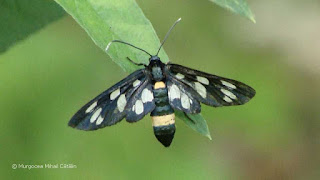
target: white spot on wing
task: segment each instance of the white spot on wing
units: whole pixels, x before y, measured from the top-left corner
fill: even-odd
[[[85,113],[88,113],[92,111],[97,105],[97,101],[96,101],[93,103],[86,109]]]
[[[198,76],[196,78],[198,79],[196,80],[202,83],[202,84],[209,85],[209,80],[207,78]]]
[[[223,99],[225,101],[229,103],[233,102],[231,101],[233,100],[228,97],[228,96],[224,96]]]
[[[96,125],[99,125],[103,122],[104,118],[100,115],[97,120],[96,123]]]
[[[117,98],[120,94],[120,89],[118,89],[114,91],[110,94],[110,100],[113,100]]]
[[[123,111],[125,107],[127,102],[126,99],[125,94],[123,94],[118,98],[117,105],[119,112],[123,112]]]
[[[231,92],[225,89],[221,89],[221,92],[225,94],[227,96],[233,99],[237,99],[237,97]]]
[[[236,86],[228,82],[221,80],[221,82],[223,85],[233,89],[236,89]]]
[[[135,111],[137,115],[141,114],[143,112],[144,108],[143,104],[141,100],[137,100],[135,104]]]
[[[149,89],[145,88],[142,92],[141,98],[143,103],[150,102],[152,102],[153,98],[153,94]]]
[[[99,109],[95,111],[93,115],[92,115],[90,119],[90,123],[93,123],[97,118],[100,114],[102,110],[102,108],[99,108]]]
[[[181,104],[184,109],[190,109],[190,99],[189,98],[186,94],[182,93],[181,96]]]
[[[179,79],[183,79],[185,76],[183,74],[179,73],[178,73],[174,76]]]
[[[140,85],[141,81],[139,80],[137,80],[133,82],[133,87],[135,87],[139,85]]]
[[[204,98],[206,98],[206,89],[203,85],[198,82],[195,82],[195,88],[196,90],[200,95],[201,96]]]
[[[174,84],[170,86],[169,89],[168,94],[170,101],[173,101],[175,99],[180,99],[180,91],[178,87]]]

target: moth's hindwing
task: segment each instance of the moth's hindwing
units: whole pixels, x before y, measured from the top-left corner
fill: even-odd
[[[216,107],[223,106],[240,105],[245,103],[249,101],[255,94],[255,90],[249,86],[245,84],[238,81],[225,78],[214,75],[209,74],[179,65],[175,64],[167,64],[165,71],[169,80],[179,88],[180,92],[187,92],[196,100],[208,105]],[[179,104],[171,103],[175,108],[181,110]],[[182,109],[184,112],[189,113],[183,109]],[[173,95],[169,93],[169,97]]]
[[[193,90],[184,84],[172,78],[168,78],[167,80],[167,84],[169,101],[170,105],[174,108],[183,111],[187,113],[200,113],[201,109],[199,101],[198,101],[191,91]]]
[[[142,70],[138,70],[128,76],[110,88],[99,95],[81,108],[72,118],[69,122],[69,126],[83,130],[95,130],[106,126],[110,126],[115,124],[119,122],[124,118],[132,111],[128,108],[137,97],[141,94],[140,87],[146,87],[149,81],[149,78],[146,74],[146,72],[143,68]],[[131,118],[137,120],[142,118],[141,115],[137,117]],[[142,114],[145,115],[145,113]]]
[[[126,118],[127,122],[135,122],[141,119],[146,115],[152,111],[155,107],[154,99],[151,81],[150,78],[148,78],[135,90],[134,95],[132,95],[129,102],[128,101],[127,110],[127,114]]]

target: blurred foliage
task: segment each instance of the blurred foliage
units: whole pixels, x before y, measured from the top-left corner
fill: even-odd
[[[46,25],[62,17],[65,13],[61,7],[54,2],[50,0],[1,0],[0,3],[0,53],[2,53],[15,43],[29,36],[29,35],[42,28]]]
[[[187,114],[182,111],[180,111],[176,110],[175,113],[176,116],[178,116],[178,118],[184,121],[189,127],[212,140],[212,138],[209,130],[208,127],[206,120],[203,118],[201,114]]]
[[[209,0],[219,5],[220,6],[225,8],[235,13],[237,13],[243,16],[248,18],[249,19],[253,22],[256,23],[255,17],[254,16],[252,12],[247,4],[245,0]]]
[[[244,106],[217,108],[202,106],[203,116],[207,119],[209,128],[213,131],[213,141],[203,138],[177,119],[177,132],[170,148],[165,148],[154,138],[150,117],[146,117],[137,123],[131,124],[124,121],[116,125],[92,132],[77,131],[67,126],[68,119],[86,102],[127,75],[100,49],[92,41],[79,25],[69,17],[56,22],[19,44],[0,56],[0,110],[1,116],[0,137],[1,179],[86,179],[90,178],[103,179],[320,179],[318,168],[320,164],[319,150],[320,128],[318,107],[320,82],[319,74],[312,74],[283,60],[288,57],[278,49],[277,44],[250,41],[253,33],[257,33],[251,23],[230,15],[207,1],[184,0],[186,1],[154,0],[146,1],[138,0],[140,7],[153,24],[160,37],[164,36],[170,23],[175,21],[177,17],[183,17],[183,22],[178,25],[166,43],[165,48],[172,62],[195,68],[210,73],[242,81],[254,87],[257,92],[256,97]],[[77,169],[11,169],[12,163],[23,164],[77,164]],[[238,29],[253,30],[249,35],[241,34]],[[283,31],[286,26],[278,29],[270,26],[274,30]],[[235,38],[242,35],[242,40]],[[282,38],[283,43],[288,42]]]
[[[150,27],[150,23],[144,16],[140,9],[134,1],[127,0],[123,1],[113,1],[115,0],[105,1],[98,0],[92,1],[77,1],[55,0],[61,5],[74,17],[91,36],[98,46],[105,45],[105,41],[110,37],[116,37],[119,31],[121,35],[118,37],[129,37],[128,39],[133,40],[130,32],[127,36],[121,31],[128,32],[128,27],[132,33],[133,29],[137,29],[140,31],[135,32],[137,36],[153,34],[152,41],[158,41],[155,35],[154,31],[147,33],[150,28],[145,33],[143,26],[131,29],[133,28],[129,25],[145,25]],[[2,53],[15,43],[29,36],[29,35],[42,28],[49,23],[62,17],[66,13],[57,4],[50,0],[2,0],[0,3],[0,28],[0,53]],[[248,18],[252,21],[255,22],[254,16],[244,0],[210,0],[213,2],[233,12],[238,13]],[[119,24],[128,19],[122,18],[129,14],[130,16],[130,23],[120,24],[116,30],[105,28],[101,31],[99,27],[104,27],[105,23],[111,27],[114,23]],[[152,47],[157,43],[146,41]],[[120,10],[122,14],[116,13],[114,14],[109,12],[118,11]],[[163,54],[167,58],[163,58],[164,62],[169,59]],[[109,36],[111,35],[109,31],[113,32],[113,36]],[[114,60],[116,56],[111,56]],[[103,15],[107,12],[108,16]],[[128,63],[125,67],[129,67]],[[89,22],[84,21],[89,19]],[[106,36],[106,38],[101,39],[101,38]]]

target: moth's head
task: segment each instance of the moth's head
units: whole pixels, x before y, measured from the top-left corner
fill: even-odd
[[[150,62],[153,61],[160,61],[160,59],[156,54],[155,56],[151,56],[149,60]]]

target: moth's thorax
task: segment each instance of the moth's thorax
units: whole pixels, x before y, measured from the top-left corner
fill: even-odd
[[[149,62],[148,68],[151,72],[152,76],[152,79],[157,82],[158,81],[160,81],[164,79],[165,77],[163,73],[164,63],[163,64],[158,56],[152,56],[150,59],[150,64]]]

